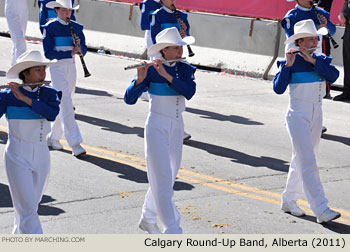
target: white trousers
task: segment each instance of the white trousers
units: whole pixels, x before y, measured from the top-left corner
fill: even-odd
[[[282,195],[282,202],[289,202],[293,200],[297,200],[301,195],[304,192],[310,207],[316,216],[319,216],[327,207],[328,202],[325,196],[316,161],[316,154],[321,136],[322,124],[322,111],[321,104],[315,104],[299,100],[292,100],[286,117],[287,127],[292,143],[292,159],[289,169],[286,187]]]
[[[155,113],[150,113],[146,122],[145,133],[145,147],[147,171],[147,175],[149,182],[149,188],[146,195],[142,211],[142,219],[149,223],[155,223],[158,215],[162,225],[164,233],[181,234],[182,230],[180,226],[180,214],[172,198],[174,193],[173,187],[175,182],[176,176],[180,167],[182,154],[183,134],[183,124],[182,117],[178,120]]]
[[[14,208],[15,216],[13,234],[41,234],[43,232],[37,211],[46,185],[50,169],[50,156],[46,141],[40,144],[25,142],[17,138],[9,136],[4,155],[6,175],[8,179],[10,192]]]
[[[77,79],[75,62],[71,58],[66,60],[59,60],[57,63],[50,67],[50,71],[52,83],[54,88],[62,91],[62,97],[60,107],[60,111],[55,121],[51,124],[52,129],[49,135],[50,139],[58,140],[62,137],[63,133],[68,143],[71,147],[78,144],[82,143],[82,137],[77,123],[75,117],[72,100],[75,92],[76,80]]]
[[[27,26],[28,16],[28,5],[27,0],[6,0],[5,7],[5,14],[10,34],[13,44],[12,60],[11,65],[12,67],[16,62],[17,58],[27,50],[25,39],[25,35]]]

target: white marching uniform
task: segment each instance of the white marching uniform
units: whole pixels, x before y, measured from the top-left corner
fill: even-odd
[[[172,198],[174,193],[173,186],[181,163],[184,125],[182,117],[182,113],[185,109],[185,98],[189,99],[195,94],[195,87],[194,76],[195,68],[185,63],[179,62],[172,66],[164,65],[165,69],[170,75],[174,76],[172,84],[168,85],[167,81],[157,73],[153,66],[149,68],[146,79],[136,86],[134,80],[125,93],[124,99],[127,104],[135,104],[138,98],[144,91],[148,91],[150,98],[149,104],[150,112],[147,119],[145,127],[145,151],[147,171],[147,175],[150,185],[145,197],[141,218],[148,223],[156,224],[158,215],[163,227],[163,233],[181,234],[182,230],[180,226],[180,214]]]
[[[62,137],[63,133],[68,143],[71,147],[80,144],[83,140],[77,123],[75,119],[73,105],[73,101],[72,101],[75,91],[77,77],[76,72],[76,67],[74,57],[71,56],[71,52],[74,47],[71,31],[67,23],[58,17],[43,26],[44,30],[43,35],[43,44],[45,55],[49,60],[57,59],[57,63],[50,67],[50,71],[53,87],[63,92],[60,108],[60,112],[56,120],[52,125],[52,130],[48,137],[51,139],[58,140]],[[77,37],[80,37],[80,45],[83,55],[88,51],[85,42],[85,38],[82,25],[72,21],[72,25]]]
[[[47,183],[50,167],[50,154],[47,145],[46,136],[50,131],[50,122],[47,120],[54,120],[58,113],[60,93],[53,89],[45,87],[37,88],[33,90],[29,87],[23,87],[21,90],[25,95],[33,99],[33,104],[32,108],[15,98],[11,91],[4,90],[0,94],[1,115],[5,112],[8,123],[8,139],[4,155],[6,175],[8,179],[11,196],[15,214],[13,234],[39,234],[43,233],[37,210]]]
[[[316,216],[320,216],[328,207],[327,205],[328,201],[325,196],[316,161],[316,154],[321,135],[322,125],[322,99],[325,94],[325,81],[332,83],[338,78],[339,72],[334,66],[330,65],[331,61],[330,57],[314,54],[313,57],[317,59],[314,67],[311,63],[305,61],[300,55],[296,55],[295,61],[292,67],[285,67],[285,60],[278,63],[281,67],[274,80],[274,91],[278,94],[282,94],[289,86],[290,101],[286,116],[287,129],[292,143],[292,159],[290,165],[285,189],[282,195],[282,202],[286,202],[296,201],[304,193],[311,209]]]
[[[73,107],[73,97],[75,93],[76,81],[77,77],[76,72],[76,67],[74,59],[61,59],[54,65],[50,67],[50,73],[53,86],[56,89],[62,91],[62,98],[60,108],[60,112],[56,119],[52,124],[52,129],[48,138],[58,140],[64,135],[70,147],[82,143],[83,140],[77,123],[75,119],[75,115]]]
[[[5,14],[10,34],[13,44],[12,60],[11,65],[12,67],[16,62],[17,58],[27,50],[25,39],[25,35],[27,26],[28,16],[28,5],[27,0],[6,0],[5,5]]]

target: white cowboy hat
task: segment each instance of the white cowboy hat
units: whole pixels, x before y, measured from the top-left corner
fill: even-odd
[[[294,35],[290,36],[284,43],[285,44],[293,43],[296,40],[301,38],[318,36],[320,35],[324,35],[328,34],[328,32],[327,28],[323,27],[318,30],[317,31],[314,23],[313,20],[309,19],[305,20],[304,20],[297,22],[294,26]]]
[[[79,9],[79,5],[77,5],[77,6],[73,8],[72,3],[72,1],[70,0],[55,0],[57,1],[52,1],[47,3],[46,6],[48,8],[54,9],[55,7],[60,8],[64,8],[72,10],[75,10]]]
[[[191,36],[187,36],[182,39],[177,28],[176,27],[172,27],[163,30],[157,34],[156,39],[156,44],[152,45],[149,49],[147,54],[151,57],[155,57],[159,55],[161,50],[169,46],[180,46],[192,44],[195,42],[195,38]]]
[[[16,62],[16,64],[11,67],[8,71],[6,75],[7,79],[15,79],[19,77],[19,73],[26,69],[37,66],[44,66],[48,67],[57,62],[57,60],[56,59],[51,61],[50,60],[46,60],[42,55],[40,51],[36,50],[25,51],[22,55],[20,55]]]

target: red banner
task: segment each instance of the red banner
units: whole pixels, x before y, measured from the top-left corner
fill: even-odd
[[[248,0],[244,1],[240,0],[176,0],[176,7],[183,10],[196,11],[215,13],[231,15],[248,17],[263,18],[277,20],[281,20],[287,12],[295,6],[296,2],[288,2],[284,0]],[[344,2],[343,0],[334,0],[331,11],[331,22],[339,24],[338,15]],[[122,0],[118,2],[138,3],[143,0]]]

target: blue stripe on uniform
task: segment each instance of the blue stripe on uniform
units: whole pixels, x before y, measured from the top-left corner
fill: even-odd
[[[9,119],[22,119],[26,120],[37,119],[45,118],[35,112],[30,109],[32,108],[26,107],[19,107],[9,106],[8,108],[7,106],[6,118]]]
[[[325,80],[326,79],[322,76],[320,76],[318,72],[314,71],[312,72],[294,72],[292,75],[292,76],[290,84],[307,83],[320,82]]]
[[[161,29],[163,30],[168,28],[175,27],[178,29],[180,29],[180,27],[178,23],[165,23],[161,24]]]
[[[73,46],[73,38],[71,37],[55,37],[55,45],[58,46]]]
[[[176,96],[180,95],[177,91],[168,86],[167,83],[155,83],[151,82],[150,85],[148,92],[151,94],[162,96]]]

